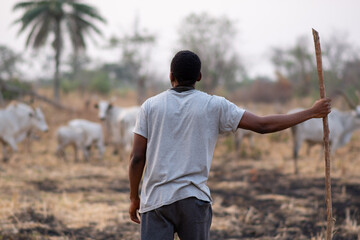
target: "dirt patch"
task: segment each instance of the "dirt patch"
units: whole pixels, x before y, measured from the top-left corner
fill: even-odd
[[[31,184],[35,186],[38,191],[43,191],[56,192],[58,187],[57,188],[58,184],[56,181],[48,179],[44,179],[44,180],[33,181],[29,182]]]

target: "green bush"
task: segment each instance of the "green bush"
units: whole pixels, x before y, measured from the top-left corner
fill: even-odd
[[[4,82],[10,87],[15,87],[22,90],[31,90],[32,88],[30,83],[19,81],[18,79],[14,79],[12,80]],[[1,90],[3,95],[3,98],[6,100],[11,100],[15,99],[19,97],[19,93],[5,90],[6,91]]]
[[[77,90],[80,84],[78,81],[71,80],[67,79],[63,79],[61,82],[60,87],[62,91],[66,94],[74,91]]]
[[[94,91],[102,94],[106,94],[110,92],[111,88],[111,85],[110,80],[105,72],[96,72],[92,78],[91,78],[89,87],[91,91]]]

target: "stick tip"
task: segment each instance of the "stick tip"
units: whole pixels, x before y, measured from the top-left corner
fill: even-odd
[[[319,39],[319,35],[317,31],[313,28],[312,27],[312,32],[314,39],[315,41],[315,39]]]

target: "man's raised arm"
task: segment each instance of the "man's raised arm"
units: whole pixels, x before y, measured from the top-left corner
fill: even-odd
[[[322,118],[328,115],[331,111],[331,100],[328,98],[323,98],[315,102],[312,107],[295,113],[287,114],[279,114],[264,116],[258,116],[250,112],[246,111],[245,112],[239,123],[238,128],[248,129],[261,134],[270,133],[280,131],[288,128],[310,119],[313,118]]]

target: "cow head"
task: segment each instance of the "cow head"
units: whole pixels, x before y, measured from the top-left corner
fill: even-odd
[[[107,117],[109,113],[113,106],[112,103],[105,101],[100,101],[99,103],[94,106],[97,108],[98,108],[98,115],[99,119],[103,121],[106,120]]]
[[[45,119],[44,115],[42,111],[38,106],[33,112],[29,114],[32,123],[35,127],[41,131],[45,131],[44,132],[48,131],[48,127],[46,122]]]

